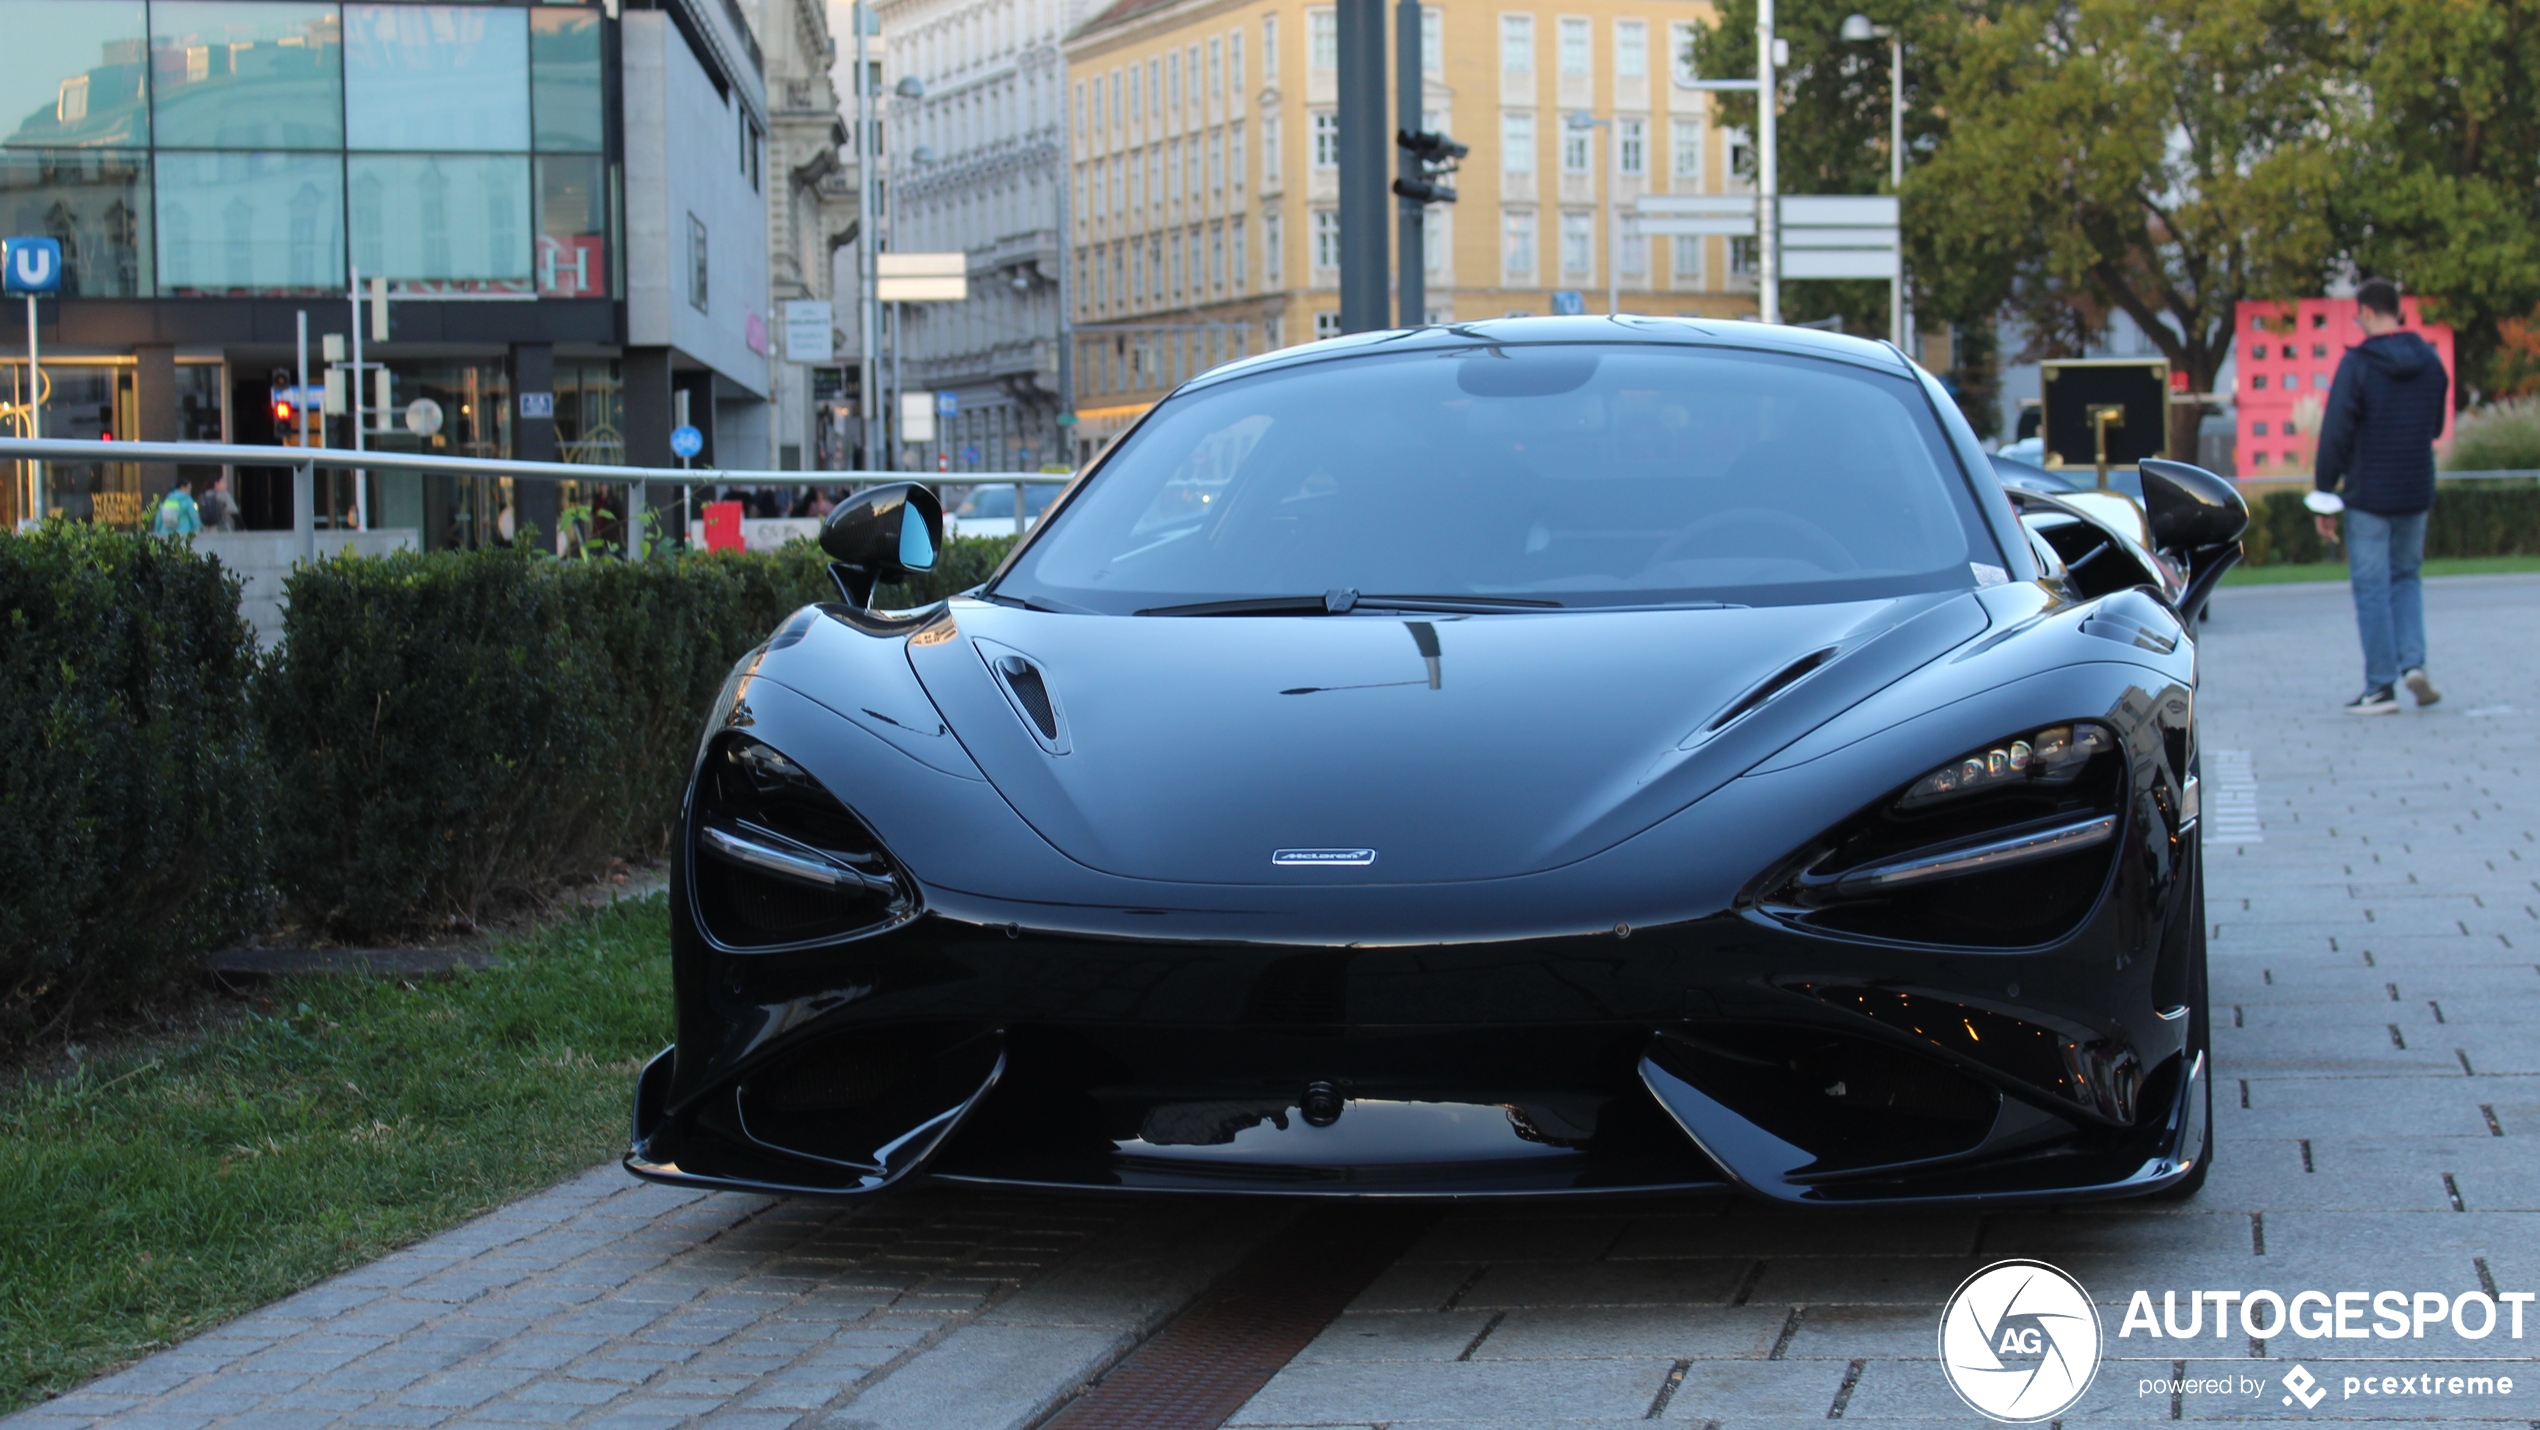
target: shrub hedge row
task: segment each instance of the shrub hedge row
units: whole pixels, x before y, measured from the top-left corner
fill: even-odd
[[[2443,481],[2429,519],[2425,554],[2430,557],[2540,556],[2540,483],[2525,479]],[[2341,553],[2320,540],[2311,514],[2303,505],[2303,489],[2273,491],[2252,503],[2252,522],[2244,543],[2246,565],[2271,565],[2341,560]]]
[[[67,523],[30,535],[0,535],[0,741],[0,994],[0,1036],[19,1035],[82,1004],[96,1008],[163,979],[194,956],[269,925],[278,905],[304,924],[350,940],[461,924],[664,845],[702,714],[732,663],[803,602],[839,599],[816,548],[628,562],[550,560],[503,551],[347,556],[298,568],[289,579],[283,641],[260,660],[232,578],[181,543]],[[963,539],[951,542],[936,573],[877,593],[877,605],[918,606],[984,581],[1012,539]]]
[[[0,535],[0,813],[0,1040],[26,1035],[77,1006],[109,1002],[145,989],[180,960],[248,933],[267,919],[269,769],[248,708],[257,659],[253,633],[239,612],[238,582],[178,543],[138,538],[83,524],[61,524],[28,535]]]

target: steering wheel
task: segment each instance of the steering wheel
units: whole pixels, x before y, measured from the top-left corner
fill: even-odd
[[[1773,509],[1748,507],[1722,511],[1696,521],[1680,529],[1666,541],[1648,563],[1651,568],[1665,563],[1696,541],[1717,531],[1744,528],[1781,537],[1783,541],[1763,543],[1768,554],[1778,547],[1785,552],[1792,546],[1791,537],[1810,554],[1806,557],[1825,570],[1836,572],[1858,570],[1859,563],[1848,549],[1817,525],[1790,513]]]

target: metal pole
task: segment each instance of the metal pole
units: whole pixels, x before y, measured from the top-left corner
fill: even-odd
[[[1619,118],[1609,117],[1604,123],[1607,139],[1606,149],[1609,161],[1607,171],[1608,265],[1608,315],[1619,315],[1620,212],[1618,199],[1619,183]]]
[[[885,412],[886,433],[883,469],[895,471],[901,470],[897,449],[905,439],[902,427],[904,399],[901,352],[906,304],[894,302],[887,309],[890,364],[890,401]]]
[[[38,304],[36,296],[30,292],[26,297],[28,348],[27,433],[30,438],[41,438],[41,409],[42,393],[38,328]],[[32,519],[40,524],[47,514],[45,464],[39,459],[31,464],[33,476],[33,498]]]
[[[878,149],[867,40],[872,13],[866,0],[859,0],[850,7],[855,31],[855,85],[858,109],[857,139],[860,237],[858,242],[860,355],[858,396],[864,432],[864,464],[877,467],[882,461],[883,430],[881,422],[877,348],[881,318],[877,292],[878,221],[874,170]]]
[[[305,562],[315,560],[315,513],[314,468],[303,460],[295,465],[293,481],[294,529],[297,534],[300,559]],[[310,446],[307,404],[307,313],[301,309],[297,314],[297,377],[293,400],[298,419],[300,449],[305,452]]]
[[[366,450],[362,386],[366,373],[363,358],[363,315],[361,309],[361,278],[356,266],[351,269],[352,281],[348,289],[351,329],[351,368],[348,374],[348,407],[354,451]],[[368,530],[367,471],[355,471],[354,477],[355,530]]]
[[[1073,325],[1073,259],[1071,147],[1063,137],[1073,111],[1063,98],[1060,102],[1062,140],[1056,147],[1053,163],[1056,178],[1058,225],[1056,290],[1058,347],[1057,373],[1060,414],[1072,417],[1077,408]],[[1052,449],[1058,461],[1071,468],[1076,465],[1075,426],[1072,422],[1054,422],[1055,439]],[[1059,72],[1063,82],[1064,66]]]
[[[1765,323],[1781,323],[1778,192],[1776,151],[1777,129],[1777,80],[1774,49],[1774,0],[1758,0],[1758,25],[1757,122],[1759,319]]]
[[[1396,69],[1396,111],[1400,130],[1425,130],[1425,110],[1422,8],[1418,0],[1397,0],[1395,13]],[[1397,305],[1398,325],[1407,329],[1426,323],[1425,282],[1425,205],[1415,198],[1397,198],[1397,248],[1398,254]],[[1407,147],[1397,150],[1396,173],[1401,179],[1415,183],[1425,178],[1425,163]]]
[[[1389,138],[1384,63],[1386,46],[1382,0],[1337,0],[1338,57],[1339,225],[1340,247],[1340,325],[1343,333],[1384,329],[1389,310],[1390,268],[1384,213],[1387,189],[1385,151]]]
[[[1902,36],[1900,27],[1891,33],[1891,194],[1901,194],[1904,159],[1904,99],[1902,87]],[[1906,309],[1901,224],[1895,274],[1891,281],[1890,340],[1910,352]]]

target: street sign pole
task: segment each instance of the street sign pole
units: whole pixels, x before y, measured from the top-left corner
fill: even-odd
[[[298,535],[299,556],[304,563],[315,560],[315,513],[314,468],[303,460],[294,469],[294,528]],[[308,410],[308,324],[305,309],[297,312],[297,388],[294,394],[294,405],[297,410],[300,448],[304,452],[310,448]]]
[[[1337,0],[1338,60],[1337,118],[1339,147],[1340,326],[1345,333],[1381,330],[1388,325],[1391,269],[1384,199],[1388,190],[1385,157],[1390,130],[1387,124],[1385,13],[1382,0]],[[1404,255],[1404,263],[1418,262],[1418,255]]]
[[[1759,319],[1768,324],[1781,323],[1777,148],[1777,87],[1773,0],[1758,0],[1757,141],[1757,234],[1759,278]]]
[[[1425,281],[1425,203],[1412,196],[1397,198],[1397,324],[1406,329],[1426,324]],[[1426,131],[1422,23],[1423,6],[1416,0],[1397,0],[1395,32],[1397,128],[1403,130]],[[1403,181],[1425,180],[1427,165],[1417,153],[1405,147],[1397,156],[1397,173]],[[1016,531],[1022,530],[1019,504]]]
[[[30,291],[26,297],[28,358],[27,431],[30,437],[41,438],[41,384],[37,297]],[[33,517],[40,522],[46,511],[45,466],[40,460],[31,464],[33,471]]]
[[[49,236],[10,237],[0,247],[0,268],[5,268],[5,290],[25,295],[28,339],[28,361],[24,433],[31,438],[41,437],[41,405],[44,392],[40,361],[38,296],[62,291],[64,261],[59,242]],[[32,509],[21,519],[40,523],[47,514],[46,473],[42,461],[30,461]]]

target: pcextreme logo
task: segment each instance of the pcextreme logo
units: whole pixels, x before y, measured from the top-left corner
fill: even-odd
[[[1939,1351],[1943,1372],[1955,1392],[1975,1411],[1993,1420],[2015,1423],[2044,1421],[2063,1414],[2087,1392],[2102,1359],[2102,1332],[2096,1308],[2079,1283],[2056,1267],[2034,1260],[2004,1260],[1984,1268],[1965,1280],[1945,1305],[1939,1333]]]

